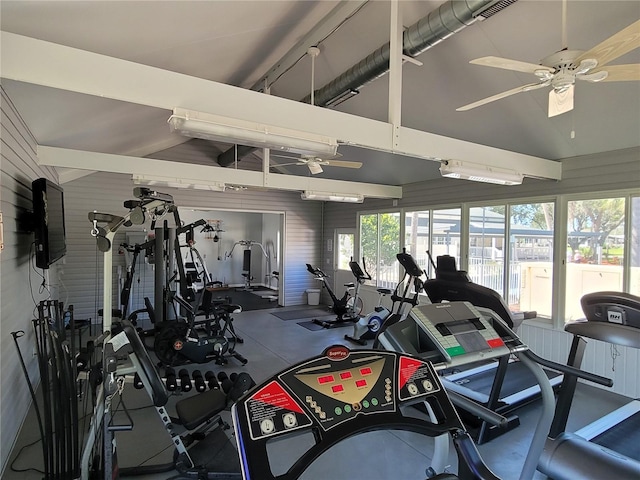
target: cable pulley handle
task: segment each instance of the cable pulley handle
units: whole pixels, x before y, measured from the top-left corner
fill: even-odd
[[[20,338],[25,335],[25,332],[22,330],[18,330],[20,331],[11,332],[11,336],[12,335],[14,339]]]

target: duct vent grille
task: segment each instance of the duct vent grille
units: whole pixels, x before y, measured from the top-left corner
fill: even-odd
[[[504,9],[517,1],[518,0],[499,0],[486,8],[480,11],[475,13],[475,16],[482,19],[486,19],[498,13]]]

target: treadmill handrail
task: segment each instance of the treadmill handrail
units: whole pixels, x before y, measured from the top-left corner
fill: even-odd
[[[565,374],[577,377],[598,384],[608,387],[613,386],[613,380],[607,377],[602,376],[581,370],[577,368],[545,359],[537,355],[530,350],[522,352],[535,362],[541,365],[561,372]]]
[[[459,407],[467,411],[493,425],[503,427],[507,425],[509,420],[505,417],[491,410],[476,402],[471,400],[455,391],[448,389],[447,393],[452,403],[457,407]]]

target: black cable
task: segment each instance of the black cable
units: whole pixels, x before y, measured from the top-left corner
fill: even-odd
[[[154,454],[149,457],[137,465],[136,468],[142,466],[147,462],[156,457],[160,455],[170,448],[174,447],[174,446],[173,442],[166,447]]]
[[[21,473],[30,471],[34,471],[38,473],[44,474],[45,472],[39,469],[31,467],[24,469],[19,469],[14,466],[19,459],[25,449],[34,445],[43,439],[40,438],[28,444],[22,446],[14,458],[10,465],[10,470],[13,472]]]

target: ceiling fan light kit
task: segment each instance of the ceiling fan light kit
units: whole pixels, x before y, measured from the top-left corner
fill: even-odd
[[[516,171],[455,160],[445,160],[441,162],[440,172],[443,177],[461,179],[479,182],[496,184],[501,185],[521,185],[524,176]]]
[[[355,203],[363,203],[364,199],[364,196],[360,194],[351,194],[335,193],[312,191],[302,191],[301,198],[304,200],[330,201],[334,202]]]
[[[336,139],[310,133],[238,119],[184,109],[176,107],[168,120],[172,132],[176,132],[184,136],[228,143],[245,145],[261,148],[266,148],[305,155],[315,155],[332,156],[337,153],[338,143]]]

